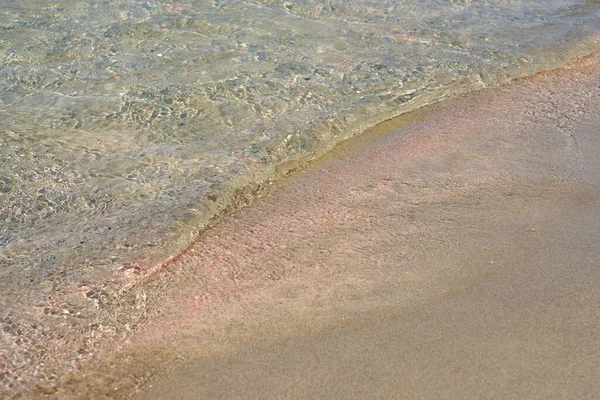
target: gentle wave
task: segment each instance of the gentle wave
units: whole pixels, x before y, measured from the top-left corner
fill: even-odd
[[[2,93],[0,108],[0,287],[4,306],[40,297],[44,288],[74,284],[101,278],[126,262],[156,262],[184,248],[211,218],[232,205],[240,188],[252,187],[274,176],[277,165],[317,157],[337,143],[387,118],[452,94],[492,84],[560,64],[597,47],[598,1],[311,1],[191,1],[179,4],[155,1],[65,2],[3,2],[0,13],[0,86]]]

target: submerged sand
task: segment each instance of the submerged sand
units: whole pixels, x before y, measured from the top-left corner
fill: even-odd
[[[596,54],[566,68],[435,105],[390,121],[345,144],[317,163],[276,185],[267,194],[207,232],[162,278],[165,283],[162,313],[146,325],[114,359],[97,365],[94,372],[71,378],[53,396],[127,397],[135,393],[144,399],[267,398],[594,398],[600,391],[600,57]]]

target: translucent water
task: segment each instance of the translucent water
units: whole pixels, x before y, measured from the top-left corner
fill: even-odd
[[[364,0],[240,1],[187,1],[182,3],[130,0],[101,1],[1,1],[0,17],[0,304],[8,307],[42,298],[58,286],[99,279],[127,262],[156,262],[180,251],[208,221],[234,201],[236,190],[268,179],[280,163],[311,158],[370,125],[417,106],[459,92],[498,82],[553,66],[596,47],[600,2],[559,0],[415,1]]]

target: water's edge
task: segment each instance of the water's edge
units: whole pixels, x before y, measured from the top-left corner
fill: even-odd
[[[433,0],[418,4],[407,2],[335,2],[325,5],[309,0],[293,5],[278,1],[257,0],[170,5],[155,1],[131,3],[125,0],[113,4],[73,4],[73,9],[60,2],[47,6],[29,2],[7,6],[0,14],[0,30],[8,37],[0,52],[7,65],[0,72],[1,103],[0,168],[0,306],[8,307],[43,302],[69,287],[103,281],[120,268],[148,271],[184,250],[205,228],[250,200],[262,187],[323,154],[341,142],[386,119],[458,93],[500,83],[558,65],[594,47],[596,4],[576,1],[480,3]],[[40,37],[50,38],[41,45],[25,46]]]
[[[596,53],[599,43],[595,37],[591,42],[559,51],[551,62],[537,64],[531,63],[526,67],[515,67],[513,71],[507,72],[505,78],[492,82],[467,82],[462,85],[454,85],[442,86],[411,98],[395,109],[386,109],[382,112],[376,112],[372,109],[354,110],[351,122],[340,122],[340,134],[332,140],[319,142],[314,151],[296,158],[290,158],[275,164],[259,167],[253,170],[245,166],[247,173],[236,176],[234,182],[220,191],[216,190],[211,193],[212,200],[203,204],[203,211],[198,217],[183,221],[181,232],[175,235],[178,239],[164,244],[147,261],[150,267],[166,263],[176,258],[191,245],[196,242],[203,232],[250,203],[264,192],[272,184],[302,169],[308,164],[317,160],[345,141],[362,134],[367,130],[387,121],[394,119],[420,108],[432,105],[450,98],[489,88],[499,87],[536,74],[561,68],[568,64]],[[339,120],[344,121],[347,116],[340,116]],[[330,124],[335,126],[336,122]]]
[[[10,378],[16,380],[20,376],[28,376],[18,384],[27,386],[32,380],[43,384],[43,380],[51,381],[64,370],[79,368],[82,363],[98,355],[82,345],[94,338],[93,343],[102,343],[103,339],[126,338],[149,317],[143,306],[147,299],[139,299],[139,292],[130,289],[160,278],[160,272],[177,262],[178,258],[204,231],[248,204],[267,190],[271,184],[297,171],[331,151],[334,147],[376,125],[414,110],[443,100],[492,86],[501,86],[518,79],[561,67],[568,63],[591,54],[597,50],[597,38],[592,38],[589,42],[556,51],[555,57],[542,57],[538,63],[529,63],[527,67],[515,66],[512,71],[504,71],[505,77],[489,82],[460,82],[426,90],[400,104],[377,109],[352,110],[354,118],[347,120],[345,116],[338,116],[338,122],[314,130],[335,128],[339,132],[331,141],[320,141],[312,152],[271,165],[255,165],[251,163],[240,166],[241,171],[228,185],[214,190],[209,201],[197,206],[203,210],[187,220],[182,220],[171,238],[152,249],[140,260],[132,259],[127,263],[118,262],[117,269],[112,276],[98,277],[97,281],[86,281],[71,287],[55,288],[49,301],[39,301],[47,295],[42,292],[35,292],[35,296],[17,296],[18,303],[12,304],[8,303],[2,319],[9,325],[16,324],[21,336],[27,339],[11,350],[15,354],[5,354],[7,360],[21,360],[23,367]],[[50,367],[47,361],[62,353],[71,354],[66,363]],[[67,345],[58,344],[67,333],[77,338]],[[50,372],[44,372],[45,379],[39,379],[44,361]],[[93,301],[87,305],[81,304],[80,297]],[[71,322],[70,317],[77,318],[77,323]]]
[[[404,126],[405,122],[410,121],[421,121],[419,115],[422,117],[428,118],[429,114],[435,116],[436,110],[446,110],[448,106],[445,104],[457,104],[453,102],[456,100],[461,101],[461,98],[467,100],[471,98],[471,96],[479,96],[477,93],[472,92],[468,93],[464,93],[460,95],[452,96],[449,102],[443,102],[439,105],[428,107],[423,107],[425,108],[409,115],[394,119],[393,119],[388,122],[380,124],[373,130],[369,129],[365,136],[368,138],[372,138],[374,133],[377,137],[384,136],[392,130],[397,131],[399,125]],[[180,277],[189,276],[190,273],[195,275],[197,274],[199,275],[210,274],[210,270],[214,272],[210,267],[211,264],[207,265],[207,268],[194,268],[194,259],[204,260],[207,261],[211,259],[211,257],[218,257],[214,251],[215,249],[209,243],[211,242],[210,237],[218,237],[218,234],[213,233],[209,232],[202,240],[199,246],[196,246],[196,248],[191,250],[188,255],[183,257],[182,264],[183,271],[177,271],[181,273]],[[330,158],[329,154],[334,154],[333,157],[334,160],[338,160],[337,156],[341,154],[342,156],[346,154],[345,150],[349,150],[352,155],[355,152],[351,149],[358,150],[354,146],[360,143],[364,143],[363,139],[357,137],[358,140],[351,140],[347,143],[351,144],[348,146],[344,145],[338,146],[332,151],[327,153],[324,157],[319,158],[315,163],[309,163],[306,165],[309,170],[313,170],[316,164],[317,169],[321,165],[321,160]],[[173,358],[169,361],[170,360],[161,360],[157,353],[158,352],[152,352],[152,357],[151,355],[150,360],[145,360],[149,363],[157,362],[159,366],[162,361],[164,361],[166,366],[173,363],[173,360],[179,355],[175,354],[170,354]],[[518,89],[520,80],[510,81],[513,83],[508,83],[498,88],[490,88],[486,89],[482,97],[486,97],[488,92],[489,93],[493,94],[496,89],[502,92],[503,91],[502,87],[509,86],[513,86]],[[224,236],[223,242],[236,243],[237,235],[230,237],[228,234]],[[232,268],[227,267],[226,269],[236,271],[236,263],[239,268],[240,264],[243,270],[246,263],[240,262],[239,264],[232,260]],[[167,339],[171,344],[168,344],[167,347],[172,346],[174,351],[178,350],[179,346],[174,338],[172,342]],[[234,223],[230,220],[225,222],[225,226],[229,227],[231,223],[235,224],[236,219],[234,215]],[[137,379],[141,379],[138,382],[143,385],[144,374],[140,374]],[[190,281],[184,279],[185,282],[182,281],[181,284],[190,286],[191,287],[196,285],[189,285]],[[87,378],[79,376],[79,381],[82,385]],[[576,61],[574,62],[578,64],[580,62],[586,63],[586,59],[584,58]],[[165,321],[161,319],[161,315],[156,318],[151,318],[152,320],[157,321]],[[219,303],[220,294],[216,294],[215,303]],[[242,213],[239,220],[244,220],[247,213]],[[201,253],[204,246],[207,246],[206,254]],[[172,267],[175,269],[179,268],[176,261]],[[167,320],[169,320],[169,313],[162,316]],[[169,296],[170,299],[178,299],[178,296]],[[177,324],[170,329],[177,331]],[[142,330],[142,336],[144,336],[144,332],[148,334],[148,330]],[[225,289],[225,294],[221,295],[225,298],[227,298],[227,292]],[[160,367],[158,367],[152,371],[158,371],[160,374]],[[555,68],[554,71],[561,71],[563,68]],[[249,225],[242,223],[241,226],[248,226],[253,227],[253,225]],[[219,226],[216,231],[224,232]],[[201,266],[204,264],[200,261],[196,266]],[[249,263],[248,267],[252,270],[252,263]],[[240,297],[234,296],[236,303]],[[122,370],[126,371],[126,366],[121,366]],[[528,77],[523,77],[527,79],[525,79],[525,83],[529,82]],[[163,354],[160,356],[166,357],[170,356],[167,354]],[[240,233],[240,237],[244,237],[245,233]],[[550,71],[539,71],[542,72],[550,72],[550,75],[554,73]],[[226,253],[229,247],[225,247],[224,249]],[[201,277],[197,283],[203,282]],[[240,317],[245,321],[245,315]],[[293,176],[292,178],[292,182],[296,182]],[[252,297],[252,293],[246,293],[251,297]],[[152,366],[145,367],[152,370]],[[142,357],[138,360],[144,360],[143,356],[139,356]],[[206,314],[210,315],[210,311],[207,311]],[[258,205],[257,209],[261,209],[260,205]],[[507,88],[508,92],[513,89]],[[157,286],[149,285],[149,287],[155,287]],[[543,106],[543,102],[538,104]],[[566,110],[564,114],[569,114]],[[227,227],[223,230],[227,232]],[[173,294],[173,291],[169,291],[169,293]],[[597,60],[597,54],[594,59]],[[285,190],[285,181],[283,190]],[[280,185],[275,185],[276,187],[280,187]],[[297,228],[301,230],[303,228],[299,227]],[[204,311],[201,311],[201,314],[204,314]],[[251,214],[254,209],[249,213],[247,214]],[[250,237],[255,235],[254,232]],[[357,148],[361,148],[360,144]],[[242,240],[242,248],[244,242]],[[221,270],[220,266],[217,270]],[[211,317],[207,316],[207,320]],[[160,322],[158,326],[162,326]],[[149,326],[157,326],[152,324]],[[235,250],[232,249],[234,253],[235,255]],[[143,348],[141,353],[144,353]],[[258,223],[257,227],[261,225]],[[285,228],[287,230],[287,223]],[[315,236],[310,235],[311,238]],[[183,356],[185,359],[185,352]],[[177,279],[175,276],[173,279]],[[442,112],[442,117],[444,114]],[[246,298],[244,296],[242,299]],[[244,330],[246,328],[241,328]],[[135,351],[133,352],[137,355]],[[224,257],[227,259],[227,256]],[[235,256],[233,259],[235,260]],[[218,286],[216,289],[218,290]],[[219,334],[221,333],[219,330]],[[560,74],[560,72],[557,73]],[[202,287],[202,285],[199,286]],[[177,335],[177,333],[174,334]]]

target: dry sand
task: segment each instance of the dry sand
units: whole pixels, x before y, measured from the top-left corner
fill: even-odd
[[[165,372],[152,379],[139,399],[296,398],[494,398],[503,399],[598,398],[600,390],[600,66],[597,54],[563,69],[435,105],[388,122],[347,143],[306,170],[274,186],[269,193],[211,230],[184,256],[172,278],[163,316],[138,335],[137,359],[165,367]],[[105,387],[104,395],[123,393],[119,387]],[[157,354],[171,354],[176,361],[166,361]]]

